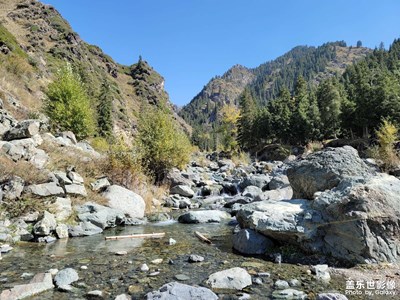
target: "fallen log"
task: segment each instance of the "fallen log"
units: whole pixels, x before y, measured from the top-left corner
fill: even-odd
[[[107,240],[115,240],[133,238],[161,238],[165,236],[165,233],[153,233],[149,234],[136,234],[130,235],[112,236],[108,236],[104,238]]]
[[[204,235],[197,231],[194,232],[197,237],[202,241],[209,244],[213,243],[210,241],[212,240],[210,240],[204,236]]]

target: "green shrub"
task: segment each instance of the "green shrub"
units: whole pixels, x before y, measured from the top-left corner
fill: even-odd
[[[45,111],[50,118],[52,127],[55,129],[63,131],[69,130],[74,132],[78,139],[86,138],[94,132],[95,124],[95,120],[93,111],[90,105],[90,101],[80,77],[78,74],[74,73],[70,64],[65,64],[57,73],[54,82],[49,85],[46,94],[47,98],[45,102]]]
[[[135,145],[140,157],[141,163],[145,170],[154,177],[156,181],[161,181],[164,177],[167,171],[173,167],[182,168],[188,163],[192,152],[192,147],[188,138],[181,130],[176,127],[175,122],[170,114],[160,109],[154,108],[149,108],[142,113],[138,123],[138,134]]]
[[[105,153],[109,151],[110,149],[110,143],[105,138],[101,137],[95,137],[89,140],[91,146],[97,151],[101,153]]]

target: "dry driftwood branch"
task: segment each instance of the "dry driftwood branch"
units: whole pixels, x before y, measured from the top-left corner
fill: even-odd
[[[210,240],[204,236],[204,235],[197,231],[195,231],[195,235],[202,241],[207,243],[210,244],[212,243],[211,240]]]
[[[124,235],[118,236],[108,236],[104,238],[107,240],[115,240],[133,238],[161,238],[165,236],[165,235],[164,231],[163,233],[159,233],[143,234]]]

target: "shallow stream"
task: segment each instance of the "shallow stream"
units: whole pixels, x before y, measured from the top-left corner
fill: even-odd
[[[330,284],[326,285],[316,281],[312,275],[306,274],[310,266],[283,263],[280,265],[260,258],[248,257],[233,253],[231,244],[232,226],[226,224],[182,224],[172,221],[166,221],[142,226],[122,227],[107,230],[102,234],[88,237],[59,240],[51,244],[23,243],[18,245],[0,261],[0,290],[11,287],[17,284],[28,283],[31,277],[25,273],[35,274],[40,272],[44,272],[52,268],[61,269],[68,267],[74,268],[79,272],[80,279],[74,286],[78,287],[77,292],[73,293],[65,293],[54,290],[36,296],[30,299],[84,299],[84,295],[89,291],[96,290],[102,290],[106,299],[113,299],[118,295],[124,293],[130,293],[134,299],[142,299],[147,292],[158,289],[167,282],[177,281],[174,276],[180,274],[188,275],[189,279],[181,282],[190,285],[203,285],[208,276],[214,272],[235,267],[243,267],[252,275],[262,272],[269,272],[271,277],[262,277],[264,283],[246,288],[243,292],[251,295],[253,299],[269,299],[273,290],[273,283],[279,279],[289,280],[296,279],[301,280],[301,286],[294,288],[305,291],[313,299],[318,292],[331,290],[343,291],[345,287],[345,278],[333,277]],[[165,238],[159,239],[139,239],[105,240],[104,236],[123,235],[157,232],[166,232]],[[202,242],[194,235],[195,230],[207,235],[213,242],[212,246]],[[198,263],[188,263],[188,257],[191,253],[205,257],[205,261]],[[222,295],[222,299],[237,299],[244,293],[240,292],[232,295]],[[138,270],[144,262],[151,268],[149,272],[145,273]],[[151,260],[163,258],[162,264],[152,264]],[[115,255],[116,251],[127,251],[128,255],[120,256]],[[169,237],[178,242],[174,245],[168,244]],[[158,275],[150,276],[150,273],[158,271]],[[81,269],[84,265],[88,269]]]

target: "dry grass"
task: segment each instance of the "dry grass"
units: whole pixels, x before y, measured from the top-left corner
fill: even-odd
[[[232,161],[233,161],[235,165],[247,165],[251,164],[251,161],[250,154],[242,151],[232,156]]]
[[[8,179],[14,176],[18,176],[22,178],[28,184],[34,184],[46,182],[48,180],[48,176],[44,172],[33,167],[32,164],[26,161],[22,161],[15,162],[9,158],[5,156],[1,155],[0,158],[0,180],[3,181]]]
[[[306,149],[312,153],[315,152],[322,150],[323,148],[324,147],[322,142],[318,141],[313,141],[309,142],[306,146]]]
[[[104,158],[94,158],[89,154],[77,149],[70,147],[61,147],[57,145],[50,143],[45,142],[39,147],[42,149],[50,156],[50,160],[47,168],[52,171],[59,170],[65,171],[67,167],[74,166],[76,170],[85,180],[85,182],[90,182],[94,181],[98,177],[104,175],[107,168],[107,160]]]
[[[153,199],[161,200],[166,194],[168,190],[166,186],[159,186],[153,185],[151,179],[143,174],[142,170],[135,161],[129,158],[129,153],[125,152],[116,154],[110,153],[102,158],[94,158],[87,154],[77,149],[70,147],[60,147],[57,145],[49,143],[44,143],[40,148],[46,151],[50,157],[50,161],[48,167],[51,170],[64,170],[69,166],[73,165],[78,173],[82,176],[87,184],[93,182],[100,177],[106,175],[112,183],[122,186],[142,196],[146,204],[146,212],[149,213],[154,209]],[[102,195],[87,188],[88,198],[72,198],[73,204],[82,204],[88,200],[103,205],[107,204],[107,200]]]
[[[148,214],[160,210],[161,200],[162,199],[167,195],[169,188],[165,185],[163,185],[159,186],[148,183],[142,183],[142,184],[138,186],[133,190],[137,193],[141,196],[142,196],[145,202],[146,208],[146,213]],[[153,199],[159,200],[159,205],[155,205],[153,201]]]

